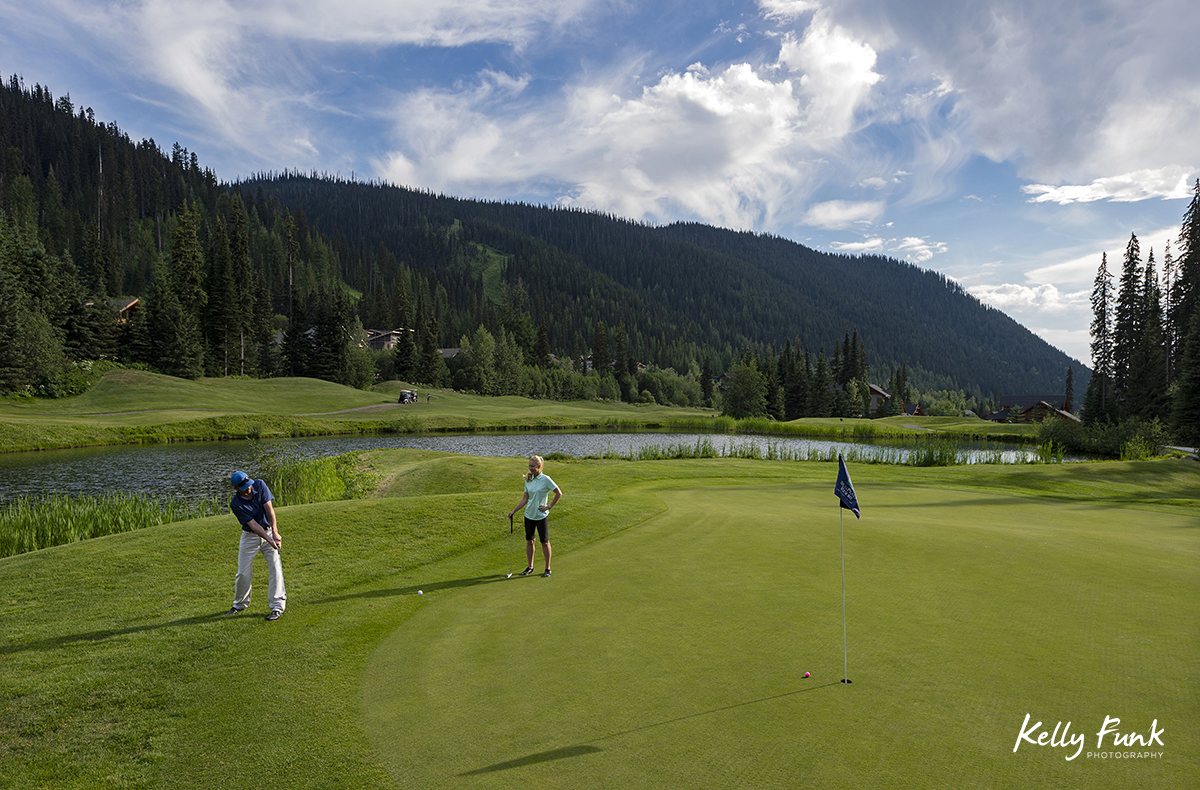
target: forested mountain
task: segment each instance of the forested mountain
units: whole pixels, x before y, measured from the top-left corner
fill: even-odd
[[[502,351],[510,341],[530,361],[548,352],[578,361],[610,339],[618,373],[635,369],[627,360],[696,374],[707,359],[716,375],[729,369],[750,350],[759,361],[802,353],[835,360],[852,332],[876,383],[886,384],[893,368],[905,367],[909,384],[921,389],[963,389],[980,396],[1062,389],[1069,366],[1080,389],[1087,385],[1088,371],[998,311],[986,307],[943,276],[889,258],[830,255],[777,237],[685,224],[656,227],[589,211],[453,198],[394,186],[295,173],[262,174],[227,185],[178,144],[166,153],[152,140],[138,142],[39,85],[29,90],[15,77],[0,87],[0,330],[0,390],[46,381],[72,361],[111,357],[182,375],[313,375],[349,382],[370,378],[370,360],[354,359],[355,333],[362,328],[412,328],[412,346],[398,365],[418,381],[443,381],[435,349],[457,346],[484,327]],[[144,310],[117,330],[109,304],[116,296],[141,297]]]
[[[593,212],[454,198],[395,187],[284,174],[247,180],[233,187],[302,208],[313,223],[337,239],[355,239],[359,249],[343,248],[340,257],[356,261],[344,271],[350,285],[367,290],[390,275],[362,252],[381,245],[401,261],[447,286],[451,302],[459,307],[480,301],[487,253],[503,257],[505,281],[524,285],[536,320],[547,320],[552,347],[570,350],[578,338],[591,339],[596,322],[624,326],[636,357],[686,370],[689,361],[711,354],[717,369],[725,369],[747,346],[781,345],[788,338],[814,353],[823,348],[828,355],[848,330],[857,330],[864,341],[875,381],[884,381],[891,366],[908,365],[910,382],[920,388],[960,388],[983,394],[1062,390],[1068,366],[1085,386],[1089,371],[997,310],[986,307],[945,277],[899,261],[874,256],[854,257],[818,252],[781,238],[689,224],[654,227]],[[454,227],[459,245],[438,250],[430,243],[435,230]]]

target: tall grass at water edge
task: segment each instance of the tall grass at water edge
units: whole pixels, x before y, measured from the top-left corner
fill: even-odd
[[[54,493],[18,497],[0,506],[0,558],[8,556],[156,525],[227,513],[230,494],[203,498],[157,497],[149,494],[113,491],[98,495],[74,495]],[[265,448],[258,452],[254,477],[266,480],[278,506],[363,497],[372,485],[372,478],[359,469],[359,452],[305,460],[293,454]]]
[[[314,458],[303,458],[290,449],[278,449],[267,446],[256,451],[256,477],[266,481],[278,506],[361,498],[370,490],[374,482],[372,477],[360,469],[362,451],[346,453],[340,455]]]
[[[957,442],[949,439],[921,437],[900,445],[866,447],[792,448],[777,442],[728,444],[718,448],[710,438],[697,439],[694,444],[680,443],[648,444],[621,452],[608,448],[597,457],[601,459],[634,461],[712,458],[728,458],[781,461],[834,462],[840,454],[847,462],[867,464],[904,465],[922,467],[947,466],[975,464],[1034,463],[1062,463],[1064,448],[1048,443],[1040,445],[1033,456],[1016,455],[1015,459],[1006,458],[1006,451],[999,449],[986,449],[973,453],[962,449]]]
[[[52,493],[18,497],[0,506],[0,558],[92,538],[125,532],[166,523],[216,515],[227,510],[227,499],[216,496],[204,499],[165,498],[142,493],[112,491],[97,495],[73,495]]]

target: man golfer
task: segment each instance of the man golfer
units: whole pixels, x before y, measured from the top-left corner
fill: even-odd
[[[236,490],[230,502],[230,509],[242,526],[242,532],[239,549],[237,574],[235,580],[235,595],[232,607],[226,614],[233,615],[247,608],[251,598],[253,563],[256,554],[261,553],[268,567],[268,599],[270,611],[266,619],[272,621],[279,619],[285,610],[286,596],[280,556],[281,539],[272,502],[273,496],[263,480],[254,480],[244,472],[235,471],[229,480]]]

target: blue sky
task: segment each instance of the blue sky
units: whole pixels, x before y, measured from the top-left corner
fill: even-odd
[[[0,0],[0,73],[44,85],[137,138],[153,138],[164,151],[179,141],[226,181],[263,170],[300,169],[382,180],[457,195],[587,207],[655,223],[688,220],[777,234],[822,250],[886,254],[945,274],[1079,360],[1088,363],[1089,291],[1102,251],[1118,261],[1132,232],[1161,266],[1200,173],[1200,4],[1178,0],[1003,0],[965,3],[960,0],[705,0],[633,2],[614,0],[296,0],[292,2]]]

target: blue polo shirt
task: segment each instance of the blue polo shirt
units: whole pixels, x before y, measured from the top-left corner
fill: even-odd
[[[230,502],[230,510],[241,524],[243,531],[252,532],[248,525],[249,521],[253,520],[266,529],[270,529],[271,525],[267,519],[264,504],[273,500],[273,496],[264,481],[256,478],[252,483],[252,495],[249,499],[242,497],[240,493],[235,493]]]

